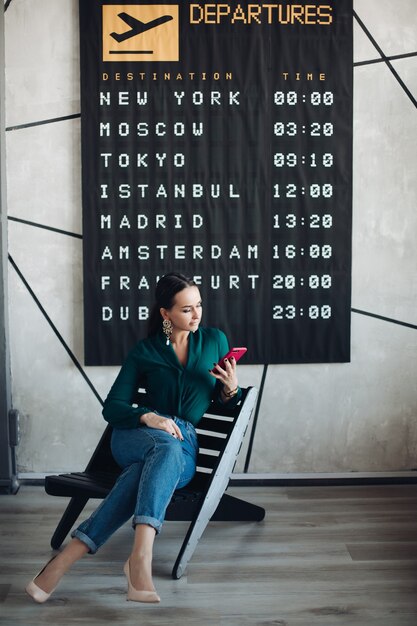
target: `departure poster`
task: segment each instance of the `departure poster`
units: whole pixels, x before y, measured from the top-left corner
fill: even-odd
[[[145,336],[157,278],[170,271],[179,271],[195,279],[203,298],[203,325],[222,328],[232,345],[247,345],[246,364],[345,362],[350,360],[352,151],[352,0],[267,3],[227,2],[130,2],[117,4],[103,0],[80,0],[81,86],[85,356],[86,365],[119,365],[136,342]]]

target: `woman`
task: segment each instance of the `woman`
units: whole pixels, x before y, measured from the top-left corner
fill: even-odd
[[[26,587],[27,592],[37,603],[46,602],[61,578],[74,562],[87,553],[93,553],[123,524],[133,515],[132,524],[135,532],[132,551],[123,568],[128,582],[128,600],[143,602],[161,602],[152,581],[152,558],[154,538],[160,532],[166,510],[174,490],[188,484],[194,475],[198,448],[195,427],[211,402],[235,404],[241,396],[234,359],[230,359],[223,368],[216,365],[228,350],[227,338],[219,329],[199,328],[202,314],[202,304],[199,290],[194,281],[178,273],[170,273],[160,279],[156,288],[156,300],[150,319],[148,338],[138,342],[125,361],[104,403],[103,416],[113,427],[111,444],[112,454],[123,471],[112,490],[92,515],[73,532],[71,542],[45,565],[43,569]],[[140,386],[146,388],[146,406],[131,405]]]

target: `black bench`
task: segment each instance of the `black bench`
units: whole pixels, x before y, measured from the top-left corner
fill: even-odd
[[[177,579],[181,577],[209,521],[261,521],[265,515],[265,509],[225,493],[250,419],[256,403],[257,391],[253,386],[242,390],[242,398],[235,409],[227,409],[226,405],[220,411],[211,406],[197,426],[199,445],[196,476],[186,487],[175,492],[166,512],[165,520],[191,522],[172,571],[172,576]],[[112,487],[121,471],[113,459],[110,448],[111,427],[107,426],[84,472],[47,476],[45,480],[45,489],[48,494],[57,496],[70,497],[70,501],[51,539],[52,549],[58,549],[72,528],[90,498],[104,498]],[[140,398],[145,394],[138,393],[137,404],[144,403]]]

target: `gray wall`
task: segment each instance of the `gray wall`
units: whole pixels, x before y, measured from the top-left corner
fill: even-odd
[[[267,473],[377,471],[406,470],[417,466],[417,394],[416,390],[417,306],[417,186],[416,109],[417,87],[417,0],[354,0],[354,7],[368,34],[355,18],[354,179],[352,363],[331,365],[269,365],[248,472]],[[6,73],[7,177],[9,228],[9,253],[46,313],[41,311],[15,267],[9,264],[9,278],[13,403],[22,415],[22,439],[17,455],[22,475],[80,468],[86,463],[104,426],[100,404],[91,387],[104,398],[118,370],[112,367],[83,367],[82,273],[80,166],[79,67],[77,0],[12,0],[6,11]],[[240,384],[261,385],[262,366],[240,366]],[[244,469],[247,441],[238,462],[238,470]],[[383,63],[380,52],[389,57],[399,57]],[[395,324],[382,318],[405,322],[410,325]]]

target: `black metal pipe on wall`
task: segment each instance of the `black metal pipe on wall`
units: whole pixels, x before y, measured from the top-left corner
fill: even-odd
[[[17,412],[12,412],[9,340],[7,270],[8,270],[7,247],[6,171],[5,134],[5,64],[4,35],[4,12],[0,10],[0,493],[16,493],[19,486],[16,473],[16,466],[14,449],[17,442]],[[15,432],[14,442],[10,440],[11,424]]]

